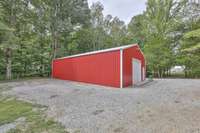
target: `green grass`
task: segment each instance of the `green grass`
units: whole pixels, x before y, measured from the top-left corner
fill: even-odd
[[[25,118],[25,122],[23,122],[16,127],[15,129],[11,129],[8,133],[52,133],[68,133],[62,125],[56,122],[51,119],[47,119],[44,113],[44,107],[43,107],[36,105],[32,105],[32,104],[17,100],[13,98],[3,98],[5,99],[0,99],[0,125],[1,125],[14,122],[17,119],[23,117]]]
[[[11,87],[7,85],[1,85],[0,83],[0,96],[3,91],[7,91],[11,89]]]
[[[32,107],[31,105],[27,103],[21,102],[15,100],[11,100],[5,99],[7,100],[1,100],[0,103],[0,125],[1,125],[12,122],[13,121],[20,117],[21,117],[29,115],[32,111]]]

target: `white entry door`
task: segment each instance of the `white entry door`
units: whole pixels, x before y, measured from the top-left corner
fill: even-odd
[[[141,70],[141,61],[137,59],[133,59],[132,62],[132,75],[133,79],[132,77],[133,83],[133,84],[137,83],[141,81],[141,73],[142,75]]]

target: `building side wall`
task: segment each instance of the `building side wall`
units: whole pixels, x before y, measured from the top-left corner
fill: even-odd
[[[134,84],[132,80],[132,59],[135,58],[141,61],[142,67],[144,67],[146,72],[145,62],[145,59],[143,55],[140,50],[139,46],[133,46],[133,47],[123,50],[123,87],[126,87]],[[146,78],[144,77],[143,76],[143,71],[141,74],[141,78],[144,79]],[[134,75],[134,72],[133,73]]]
[[[54,60],[52,65],[53,69],[52,72],[52,76],[59,79],[76,81],[90,83],[108,86],[116,87],[120,87],[120,50],[116,50],[118,51],[114,51],[96,54],[83,56],[71,58],[62,59],[58,59]]]

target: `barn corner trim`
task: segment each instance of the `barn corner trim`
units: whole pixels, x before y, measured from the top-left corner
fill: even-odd
[[[120,88],[123,88],[123,49],[120,49]]]

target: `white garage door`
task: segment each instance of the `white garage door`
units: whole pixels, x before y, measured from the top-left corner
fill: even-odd
[[[132,70],[133,84],[137,83],[141,81],[141,61],[137,59],[133,59],[132,62]]]

